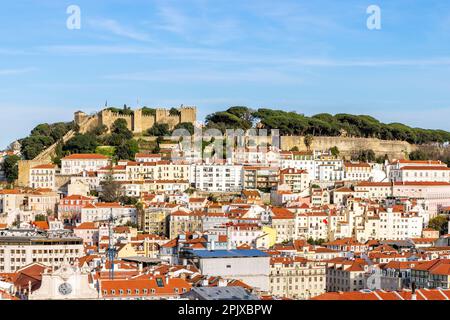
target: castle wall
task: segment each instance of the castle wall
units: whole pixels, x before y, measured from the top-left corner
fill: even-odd
[[[111,129],[111,128],[115,121],[119,119],[123,119],[126,121],[128,129],[132,131],[133,131],[134,127],[133,120],[133,116],[131,115],[123,115],[116,113],[113,112],[109,110],[103,110],[99,113],[100,117],[99,123],[104,125]]]
[[[152,127],[156,123],[164,123],[168,124],[170,129],[172,129],[178,124],[182,122],[187,122],[194,123],[196,120],[196,107],[179,107],[180,115],[170,115],[170,110],[166,109],[157,108],[155,116],[144,115],[141,109],[134,110],[132,115],[122,115],[118,113],[115,113],[109,110],[104,110],[99,113],[96,125],[102,124],[110,128],[117,119],[126,119],[128,129],[137,134],[143,133]],[[79,119],[82,115],[76,114],[76,119]]]
[[[332,137],[314,137],[311,148],[317,150],[326,150],[336,146],[339,150],[341,155],[348,157],[355,151],[359,150],[372,149],[377,156],[384,156],[386,153],[392,160],[393,158],[400,159],[404,159],[406,155],[415,150],[417,147],[404,141],[391,141],[372,138]],[[307,149],[304,143],[304,136],[281,136],[281,148],[288,151],[294,147],[298,147],[300,151],[306,151]]]
[[[153,127],[153,126],[155,122],[155,117],[153,116],[143,115],[141,119],[141,124],[142,132],[144,132],[148,130],[149,128]]]

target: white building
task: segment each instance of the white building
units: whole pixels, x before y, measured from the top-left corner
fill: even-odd
[[[316,164],[313,152],[302,152],[286,151],[282,151],[280,154],[281,157],[280,162],[280,169],[292,168],[300,170],[304,170],[308,172],[310,180],[317,180],[316,173]]]
[[[56,232],[47,232],[46,234],[38,233],[33,230],[4,230],[0,232],[0,273],[12,273],[22,267],[30,264],[36,262],[52,267],[59,267],[65,258],[70,262],[74,263],[76,259],[84,255],[83,240],[74,236],[70,233],[66,231]]]
[[[222,277],[225,279],[238,279],[260,291],[269,292],[270,257],[267,253],[257,250],[193,250],[191,254],[187,257],[193,259],[203,275]]]
[[[112,214],[115,224],[124,224],[128,222],[137,223],[137,209],[133,206],[123,206],[118,203],[97,203],[93,204],[88,204],[84,206],[81,210],[81,223],[87,222],[108,221]]]
[[[29,187],[36,189],[41,188],[54,190],[56,186],[55,182],[56,166],[52,164],[45,164],[41,165],[35,166],[30,169]]]
[[[387,210],[379,213],[380,224],[379,227],[379,234],[375,239],[386,240],[404,240],[410,238],[419,238],[422,236],[423,222],[423,218],[416,213],[407,213],[400,211],[396,211],[391,208],[387,208]]]
[[[191,178],[191,184],[195,185],[195,188],[203,191],[218,192],[237,192],[243,190],[243,167],[240,165],[223,164],[225,165],[211,164],[200,164],[202,165],[197,165],[193,168],[194,172]]]
[[[65,157],[61,159],[61,175],[77,175],[85,171],[96,171],[104,167],[108,166],[110,161],[108,157],[98,154],[72,154],[72,155]]]
[[[389,179],[396,182],[414,182],[421,181],[444,182],[450,182],[450,168],[448,168],[446,164],[439,161],[434,161],[430,160],[424,161],[397,160],[390,164],[387,168]]]

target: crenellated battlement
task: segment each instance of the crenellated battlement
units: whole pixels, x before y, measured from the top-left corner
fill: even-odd
[[[156,123],[163,123],[168,124],[170,129],[183,122],[195,123],[197,110],[195,106],[183,106],[177,108],[178,114],[171,113],[170,109],[158,107],[153,109],[154,113],[149,115],[148,112],[143,112],[143,108],[133,110],[127,109],[122,110],[125,113],[113,111],[109,109],[105,109],[99,112],[94,116],[95,120],[89,123],[89,128],[82,128],[85,121],[89,116],[81,111],[77,111],[74,116],[75,122],[79,125],[82,132],[85,132],[91,129],[93,125],[105,125],[109,130],[117,119],[124,119],[127,123],[128,128],[136,134],[143,133],[152,127]]]

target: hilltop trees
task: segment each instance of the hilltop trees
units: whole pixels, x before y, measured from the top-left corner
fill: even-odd
[[[83,134],[77,133],[74,137],[67,141],[63,148],[62,147],[63,152],[72,154],[75,153],[94,153],[99,143],[96,135],[89,133]]]
[[[192,123],[188,122],[182,122],[184,123],[179,123],[179,124],[175,126],[174,130],[181,129],[183,129],[187,130],[192,136],[194,133],[194,125]]]
[[[50,124],[44,123],[37,126],[32,130],[30,136],[20,140],[21,146],[21,152],[23,156],[27,161],[33,159],[38,155],[47,148],[55,143],[59,140],[70,130],[75,126],[73,122],[68,123],[58,122],[60,123]]]
[[[133,139],[129,140],[127,140],[122,142],[119,146],[116,147],[115,154],[116,158],[122,160],[132,160],[135,158],[135,154],[140,151],[139,150],[139,146],[137,141]]]
[[[13,156],[7,156],[4,161],[2,165],[2,168],[5,174],[8,183],[13,183],[18,177],[18,162],[21,158],[15,155],[11,155]]]
[[[162,123],[155,123],[147,132],[150,136],[154,136],[158,137],[170,135],[170,132],[168,124]]]
[[[253,112],[246,107],[232,107],[228,109],[228,110],[211,114],[206,117],[206,124],[207,128],[218,129],[225,133],[226,129],[240,129],[247,130],[252,128]]]
[[[310,134],[314,136],[339,136],[344,132],[351,137],[377,138],[387,140],[400,140],[409,142],[414,144],[441,143],[450,141],[450,133],[442,130],[432,130],[417,128],[412,128],[403,124],[397,123],[385,124],[370,116],[364,115],[338,114],[334,115],[323,113],[309,117],[293,112],[288,112],[279,110],[265,109],[263,108],[251,113],[255,120],[259,121],[263,128],[272,129],[279,129],[281,135],[303,135]]]

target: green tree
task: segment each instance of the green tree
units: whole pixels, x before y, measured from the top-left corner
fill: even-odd
[[[108,128],[107,126],[102,124],[103,125],[99,125],[95,127],[92,131],[93,134],[97,136],[101,136],[108,132]]]
[[[448,232],[448,220],[449,220],[447,215],[438,215],[438,216],[432,219],[430,219],[428,226],[428,227],[438,231],[442,234],[444,234]]]
[[[47,221],[47,216],[43,214],[38,214],[36,215],[34,220],[37,221]]]
[[[135,154],[139,152],[139,146],[137,141],[133,139],[132,140],[128,140],[124,142],[116,148],[115,153],[116,158],[122,160],[132,160],[135,158]]]
[[[330,149],[331,154],[335,157],[338,157],[340,154],[340,152],[337,146],[335,146]]]
[[[352,160],[356,161],[367,162],[373,162],[376,160],[376,156],[373,150],[369,149],[365,149],[367,150],[360,150],[352,155]]]
[[[314,137],[310,134],[309,134],[304,137],[304,143],[308,151],[310,151],[313,141]]]
[[[94,153],[99,144],[96,136],[92,134],[88,133],[86,134],[82,134],[78,133],[65,144],[63,148],[63,152],[74,153]]]
[[[8,183],[13,183],[18,177],[18,162],[21,158],[15,155],[10,155],[12,156],[7,156],[4,160],[3,165],[2,163],[2,168],[5,174],[6,180],[7,178]]]
[[[188,122],[184,122],[176,125],[174,129],[183,129],[187,130],[190,134],[191,135],[195,134],[194,133],[194,125],[192,123]]]
[[[162,123],[156,123],[146,132],[151,136],[160,137],[170,135],[170,132],[168,124]]]
[[[169,110],[169,114],[172,116],[178,116],[180,115],[180,111],[176,108],[172,108]]]
[[[124,139],[130,139],[133,137],[133,133],[128,129],[128,125],[125,119],[117,119],[113,124],[111,130],[112,134],[116,134],[120,136]]]

